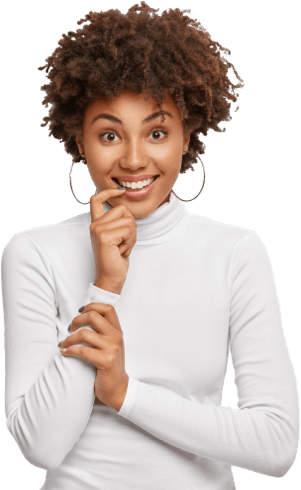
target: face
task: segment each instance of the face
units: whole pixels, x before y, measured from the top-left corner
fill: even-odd
[[[171,96],[167,96],[162,102],[162,110],[166,111],[165,121],[161,123],[162,115],[156,114],[159,109],[156,100],[152,98],[145,100],[145,94],[137,94],[130,89],[125,91],[118,97],[105,98],[97,97],[88,107],[85,112],[82,134],[76,138],[79,151],[86,160],[90,175],[96,187],[100,191],[112,187],[118,188],[125,181],[130,181],[130,177],[138,177],[139,181],[156,178],[155,183],[144,190],[134,192],[130,189],[119,197],[110,198],[107,202],[113,207],[124,203],[135,218],[144,218],[160,206],[169,200],[171,190],[178,177],[181,168],[182,156],[188,149],[190,135],[184,135],[182,122],[178,109]]]

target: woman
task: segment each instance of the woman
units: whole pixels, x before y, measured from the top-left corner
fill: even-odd
[[[218,123],[229,119],[230,100],[237,101],[230,89],[237,88],[227,77],[228,69],[233,66],[221,57],[217,47],[224,50],[197,23],[176,9],[158,15],[144,2],[131,8],[125,16],[116,10],[86,15],[89,24],[63,38],[45,66],[50,83],[42,87],[46,93],[44,104],[53,104],[43,126],[49,123],[50,134],[63,141],[74,162],[85,162],[97,190],[90,200],[90,211],[58,224],[15,234],[6,247],[2,259],[2,281],[6,335],[6,411],[8,427],[28,462],[48,470],[43,490],[150,489],[235,489],[231,465],[276,477],[285,475],[295,459],[298,436],[297,396],[294,375],[283,335],[272,272],[265,247],[254,231],[222,224],[200,216],[190,215],[172,188],[179,174],[191,168],[205,149],[197,134],[206,134],[209,128],[219,131]],[[239,395],[239,410],[224,408],[220,402],[230,347]],[[137,177],[146,191],[128,188]]]

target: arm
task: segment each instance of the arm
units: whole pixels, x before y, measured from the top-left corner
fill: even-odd
[[[162,387],[152,385],[130,378],[127,393],[123,404],[118,413],[156,437],[174,446],[203,457],[271,476],[280,477],[286,474],[295,459],[298,442],[298,401],[295,378],[282,329],[279,309],[271,266],[264,246],[256,234],[253,232],[239,241],[233,255],[230,300],[231,311],[229,321],[231,350],[239,401],[239,409],[226,408],[212,403],[200,404],[182,397]]]
[[[48,470],[58,467],[80,437],[85,428],[90,416],[95,398],[94,387],[96,367],[81,358],[65,358],[59,351],[56,322],[57,308],[55,286],[50,265],[42,251],[28,238],[21,234],[16,234],[5,247],[2,257],[1,271],[3,303],[4,307],[6,368],[5,407],[8,427],[26,459],[34,465]],[[117,307],[119,296],[90,284],[82,303],[78,307],[96,301],[110,304]],[[78,311],[74,311],[73,317],[79,315]],[[66,324],[66,337],[68,333]]]

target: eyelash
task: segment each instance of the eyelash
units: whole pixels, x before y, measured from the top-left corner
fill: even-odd
[[[113,134],[117,136],[119,136],[113,131],[106,131],[108,132],[104,132],[98,136],[102,138],[104,135],[109,134]],[[154,133],[155,132],[161,132],[165,135],[168,134],[167,131],[165,131],[161,129],[154,129],[150,134]],[[111,142],[106,140],[104,140],[109,143]],[[160,139],[156,140],[159,141],[160,141]],[[161,138],[161,140],[163,139],[165,138]]]

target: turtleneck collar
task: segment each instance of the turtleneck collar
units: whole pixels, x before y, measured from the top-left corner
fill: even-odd
[[[184,227],[188,221],[189,215],[183,202],[180,200],[171,192],[169,201],[160,206],[147,216],[143,218],[136,218],[135,220],[137,224],[137,236],[136,245],[148,245],[165,242],[171,239],[178,234],[182,227]],[[91,223],[91,217],[90,212],[84,214],[84,220],[85,226],[89,232],[89,230]],[[106,201],[103,205],[105,212],[109,211],[112,208]]]

